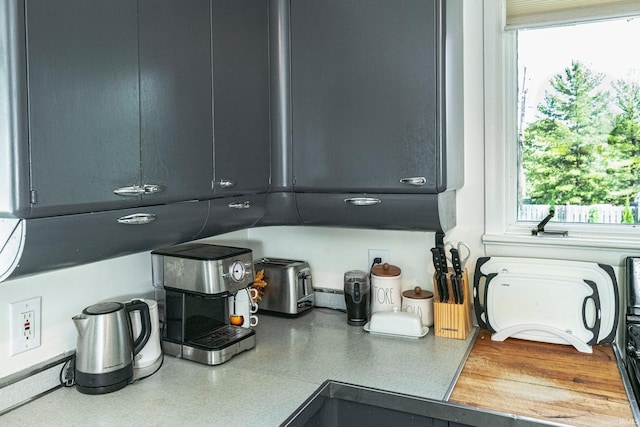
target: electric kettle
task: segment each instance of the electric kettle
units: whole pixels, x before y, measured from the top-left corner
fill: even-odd
[[[133,379],[133,364],[134,358],[146,344],[151,334],[152,329],[148,304],[138,299],[124,304],[117,302],[107,302],[95,304],[85,308],[81,314],[72,318],[78,332],[75,360],[75,382],[79,391],[86,394],[103,394],[118,390],[126,386]],[[130,314],[135,311],[139,311],[142,325],[142,330],[134,343]]]

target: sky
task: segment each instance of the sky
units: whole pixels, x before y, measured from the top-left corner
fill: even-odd
[[[640,17],[632,19],[621,19],[603,22],[542,29],[518,31],[519,85],[522,80],[522,65],[527,64],[527,103],[526,122],[534,120],[537,112],[536,107],[544,98],[545,90],[551,89],[547,82],[554,76],[570,65],[573,58],[586,64],[595,73],[603,73],[607,75],[603,84],[604,89],[609,82],[628,77],[635,71],[635,79],[640,80]]]

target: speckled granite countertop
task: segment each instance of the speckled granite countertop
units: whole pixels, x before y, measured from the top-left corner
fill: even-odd
[[[435,337],[432,330],[425,338],[411,339],[371,335],[361,328],[347,325],[345,313],[328,309],[316,308],[299,318],[284,318],[261,314],[257,329],[256,347],[233,358],[222,365],[210,366],[167,356],[161,369],[155,375],[110,394],[93,396],[81,394],[74,388],[58,389],[3,416],[0,425],[122,426],[126,425],[161,426],[167,425],[212,426],[278,426],[327,379],[440,400],[446,399],[473,341],[473,333],[465,340]]]

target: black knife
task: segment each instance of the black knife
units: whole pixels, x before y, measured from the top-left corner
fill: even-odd
[[[436,246],[439,252],[442,266],[441,270],[445,278],[449,271],[448,269],[446,253],[444,246]]]
[[[454,294],[457,294],[456,301],[457,304],[462,304],[464,301],[464,296],[462,278],[462,270],[459,252],[456,248],[450,249],[452,264],[454,271],[455,275]]]
[[[459,304],[460,302],[460,291],[461,287],[459,283],[460,279],[457,275],[452,275],[450,281],[451,279],[452,288],[453,300],[454,304]]]
[[[446,288],[443,284],[442,278],[444,277],[440,251],[438,248],[435,247],[431,249],[433,260],[434,267],[436,275],[436,283],[438,295],[440,302],[446,302]]]
[[[442,256],[443,251],[443,247],[436,247],[437,253],[435,257],[434,266],[439,273],[437,277],[438,283],[441,290],[441,294],[440,301],[444,303],[448,303],[449,299],[449,289],[447,281],[447,275],[448,271],[446,265],[446,257]]]
[[[445,247],[441,245],[436,245],[439,251],[442,264],[442,274],[441,279],[442,285],[444,292],[444,298],[445,298],[444,302],[448,303],[450,298],[449,291],[449,280],[451,280],[452,284],[452,290],[454,285],[452,278],[448,279],[449,275],[449,270],[446,253]],[[455,300],[455,293],[453,297]]]

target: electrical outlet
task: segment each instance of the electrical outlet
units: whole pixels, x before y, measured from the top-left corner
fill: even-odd
[[[369,249],[368,252],[368,266],[369,270],[372,266],[375,258],[380,258],[381,260],[381,264],[388,263],[390,263],[390,251],[388,250],[374,249]]]
[[[11,349],[11,355],[15,355],[40,346],[41,330],[41,297],[37,297],[10,304]]]

